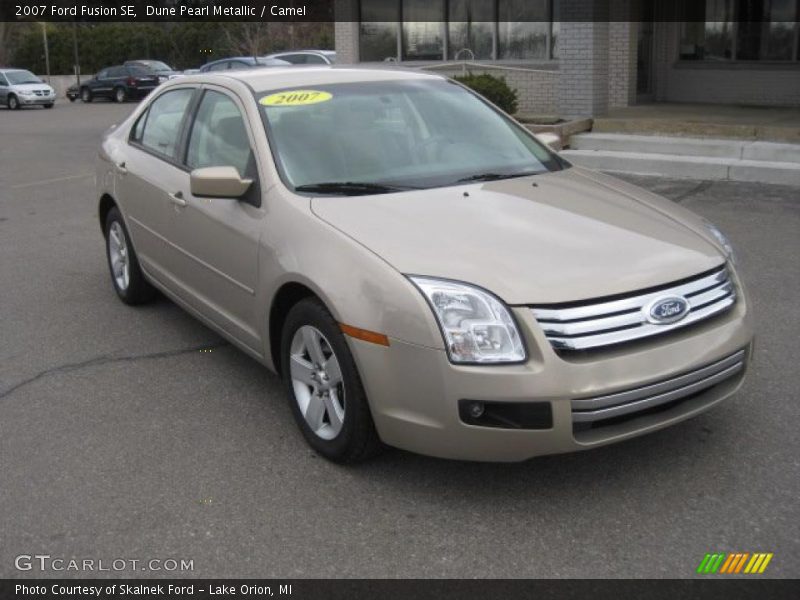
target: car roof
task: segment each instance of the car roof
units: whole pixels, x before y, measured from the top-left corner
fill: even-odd
[[[30,70],[21,68],[0,68],[0,72],[6,73],[7,72],[27,71],[33,73]]]
[[[328,65],[314,66],[288,67],[277,69],[258,69],[235,71],[219,71],[187,76],[204,80],[211,78],[228,78],[241,81],[258,92],[259,91],[297,86],[307,87],[320,84],[405,80],[432,81],[446,79],[441,75],[421,72],[416,70],[401,68],[374,68]]]
[[[268,57],[285,55],[292,54],[315,54],[329,56],[335,55],[337,51],[330,50],[304,49],[299,50],[289,50],[273,53],[267,56],[270,56]]]

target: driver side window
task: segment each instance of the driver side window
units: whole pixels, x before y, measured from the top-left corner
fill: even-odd
[[[224,94],[210,90],[205,92],[197,111],[190,135],[187,151],[186,164],[192,169],[215,166],[234,166],[242,177],[251,177],[255,175],[253,154],[242,114],[231,98]]]
[[[0,74],[0,87],[7,87],[8,85],[8,83],[4,75],[2,74]]]

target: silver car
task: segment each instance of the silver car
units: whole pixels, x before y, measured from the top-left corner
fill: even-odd
[[[114,291],[128,305],[147,301],[156,288],[281,377],[296,420],[308,443],[325,457],[342,462],[363,460],[385,444],[429,455],[470,460],[517,461],[544,454],[593,448],[673,425],[721,402],[740,387],[752,353],[751,309],[728,241],[714,226],[679,205],[612,177],[575,167],[545,147],[521,125],[460,84],[436,75],[399,70],[322,67],[241,70],[190,76],[166,82],[103,140],[97,163],[98,209]]]
[[[0,69],[0,103],[13,110],[26,106],[39,105],[49,109],[53,107],[56,99],[56,93],[53,88],[29,71],[20,69]]]
[[[297,66],[302,65],[319,65],[334,64],[336,61],[336,52],[331,50],[296,50],[271,54],[265,57],[266,58],[282,60]]]

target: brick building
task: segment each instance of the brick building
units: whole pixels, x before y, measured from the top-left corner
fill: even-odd
[[[646,102],[681,102],[800,107],[800,0],[337,0],[335,34],[338,62],[376,64],[388,62],[450,74],[460,74],[466,65],[473,73],[487,72],[504,77],[519,93],[519,112],[570,117],[603,115],[610,109]]]

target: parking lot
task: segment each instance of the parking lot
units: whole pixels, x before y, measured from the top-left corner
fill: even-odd
[[[192,572],[166,573],[125,569],[122,575],[222,577],[691,577],[706,552],[774,552],[766,577],[800,577],[800,374],[797,345],[800,328],[800,187],[627,177],[688,207],[715,222],[737,246],[740,272],[750,291],[757,323],[756,360],[739,395],[697,418],[655,434],[590,452],[541,458],[519,464],[480,464],[444,461],[393,450],[366,465],[340,468],[313,454],[297,430],[278,379],[164,298],[140,309],[119,303],[109,280],[93,192],[93,162],[102,132],[134,109],[133,104],[59,102],[53,110],[0,111],[0,569],[0,577],[64,575],[58,572],[19,572],[13,564],[19,554],[45,554],[66,559],[192,559]]]

